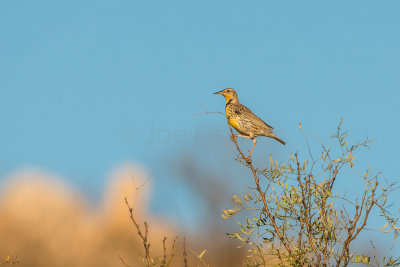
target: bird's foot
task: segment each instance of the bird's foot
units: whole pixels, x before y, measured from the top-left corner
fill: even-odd
[[[236,144],[237,139],[236,135],[232,134],[231,137],[232,142],[235,142]]]
[[[251,155],[247,156],[249,157],[244,157],[245,161],[249,164],[253,163],[252,162]]]

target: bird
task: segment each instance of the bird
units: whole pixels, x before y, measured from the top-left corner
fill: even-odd
[[[250,139],[253,141],[253,146],[250,152],[248,157],[250,158],[257,142],[256,137],[263,136],[267,137],[272,138],[284,145],[286,144],[283,140],[273,133],[273,127],[269,125],[257,116],[248,108],[240,103],[236,91],[232,88],[227,88],[213,94],[219,94],[225,97],[226,101],[225,111],[228,122],[240,135],[234,135],[234,138],[238,137],[242,137]]]

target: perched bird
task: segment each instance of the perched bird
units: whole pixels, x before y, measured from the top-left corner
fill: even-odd
[[[250,139],[253,141],[253,145],[252,149],[249,154],[250,158],[252,154],[257,141],[256,142],[256,137],[260,136],[264,136],[275,139],[282,144],[285,145],[285,142],[282,140],[272,132],[273,127],[269,125],[262,120],[258,117],[249,109],[245,106],[240,103],[237,95],[235,90],[231,88],[228,88],[221,91],[214,93],[223,95],[226,99],[226,106],[225,110],[227,119],[229,124],[241,134],[234,137],[242,137]]]

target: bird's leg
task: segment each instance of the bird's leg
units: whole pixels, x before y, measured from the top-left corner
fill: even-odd
[[[241,137],[251,139],[249,136],[242,135],[236,134],[238,135],[233,134],[231,135],[231,139],[234,143],[235,142],[237,141],[237,137]]]
[[[235,135],[235,137],[241,137],[251,139],[253,138],[248,137],[250,136],[240,135]]]
[[[248,159],[249,158],[250,158],[252,154],[256,144],[257,143],[256,138],[251,139],[253,140],[253,146],[250,152],[249,153]]]
[[[237,134],[237,135],[232,134],[231,137],[232,141],[235,142],[236,142],[237,137],[241,137],[253,140],[253,147],[251,151],[250,153],[249,151],[249,156],[244,158],[247,162],[249,165],[252,162],[251,157],[251,155],[254,149],[256,142],[256,141],[255,137],[245,136],[247,135],[241,135]]]

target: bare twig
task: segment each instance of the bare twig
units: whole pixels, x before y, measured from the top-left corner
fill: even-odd
[[[162,243],[163,241],[163,258],[161,262],[161,265],[159,266],[164,267],[166,266],[166,257],[167,259],[166,252],[166,239],[168,239],[164,236]]]
[[[377,267],[380,267],[380,265],[377,258],[376,253],[376,249],[371,240],[370,242],[373,249],[373,253],[374,259],[375,262]]]
[[[278,236],[280,241],[284,246],[288,252],[290,255],[291,253],[291,249],[289,245],[286,241],[284,237],[278,227],[276,223],[275,218],[270,211],[266,200],[266,193],[261,189],[258,176],[257,175],[257,171],[253,168],[251,157],[246,157],[240,149],[232,129],[229,123],[228,124],[231,134],[231,138],[235,145],[242,158],[245,160],[249,168],[251,169],[256,186],[256,189],[260,195],[263,203],[263,209],[271,221],[275,230],[275,231]]]
[[[314,239],[313,241],[311,226],[312,222],[311,217],[309,200],[306,198],[310,196],[309,192],[306,192],[309,187],[307,184],[308,181],[305,181],[307,185],[304,185],[301,179],[300,169],[300,162],[299,164],[297,153],[295,153],[296,162],[297,168],[297,177],[298,183],[301,189],[303,209],[301,209],[305,212],[299,216],[304,216],[303,219],[304,219],[305,227],[307,230],[307,236],[313,250],[316,256],[320,257],[314,244]],[[306,199],[307,201],[309,203],[306,203]]]
[[[351,241],[353,241],[364,228],[367,222],[370,212],[375,204],[376,204],[375,199],[375,192],[379,183],[376,181],[371,190],[370,196],[371,200],[370,204],[366,203],[367,193],[369,190],[365,189],[363,194],[362,201],[360,206],[356,206],[356,211],[353,220],[349,221],[350,225],[348,229],[347,237],[344,242],[342,251],[340,256],[337,261],[338,267],[343,260],[346,266],[350,259],[349,254],[349,249]],[[363,215],[364,217],[360,226],[357,225],[357,223]],[[365,208],[364,215],[363,214],[363,208]]]
[[[187,255],[186,248],[186,237],[184,237],[183,248],[184,249],[183,253],[184,267],[188,267]]]
[[[175,238],[172,245],[171,254],[169,261],[167,263],[166,243],[167,238],[164,235],[163,244],[163,259],[162,259],[160,267],[166,267],[170,266],[171,263],[174,256],[174,252],[176,241],[178,237],[175,237]]]
[[[195,114],[192,115],[195,116],[206,115],[211,114],[217,114],[224,115],[225,117],[225,113],[221,112],[208,112],[203,104],[199,101],[199,102],[202,107],[204,111],[203,113]]]
[[[130,171],[130,175],[133,183],[135,187],[135,193],[134,202],[132,206],[129,203],[127,197],[125,197],[125,203],[129,211],[130,219],[136,229],[138,235],[142,241],[145,252],[145,258],[142,259],[146,263],[147,267],[150,267],[154,265],[157,265],[157,261],[153,260],[150,255],[150,243],[148,239],[149,229],[148,222],[145,221],[143,224],[144,226],[144,233],[133,214],[133,210],[135,206],[139,191],[142,189],[151,178],[151,175],[147,177],[143,184],[137,186],[134,179],[132,170],[131,170],[129,165],[126,163]],[[168,261],[167,252],[167,243],[166,245],[167,238],[165,235],[162,241],[163,245],[163,253],[162,257],[157,257],[157,259],[161,259],[160,267],[169,267],[174,257],[174,253],[177,237],[173,241],[172,245],[171,254]],[[120,255],[119,257],[121,261],[126,267],[130,267],[129,266]]]
[[[118,256],[120,259],[122,263],[125,267],[129,267],[131,266],[127,264],[122,257],[123,256],[118,255]]]
[[[138,234],[141,239],[142,239],[145,252],[147,265],[150,267],[152,266],[152,263],[150,255],[150,244],[148,241],[148,223],[146,222],[144,222],[145,231],[144,235],[142,232],[139,225],[136,221],[133,215],[133,208],[131,208],[128,202],[127,198],[125,198],[125,202],[129,210],[130,216],[130,218],[132,222],[135,226]]]
[[[129,171],[129,174],[133,183],[135,187],[135,194],[134,201],[132,207],[132,209],[135,208],[139,191],[144,187],[151,178],[152,176],[152,174],[149,175],[143,183],[139,186],[137,186],[136,181],[135,183],[133,172],[129,164],[125,160],[125,163]]]
[[[303,135],[306,142],[309,154],[313,162],[314,164],[315,162],[315,161],[312,154],[310,145],[307,137],[303,131],[301,129],[301,122],[299,125],[299,129],[300,131]]]
[[[169,267],[174,257],[174,253],[176,242],[176,241],[178,238],[179,237],[175,237],[175,238],[172,245],[171,251],[171,255],[169,260],[167,264],[165,265],[168,267]]]

